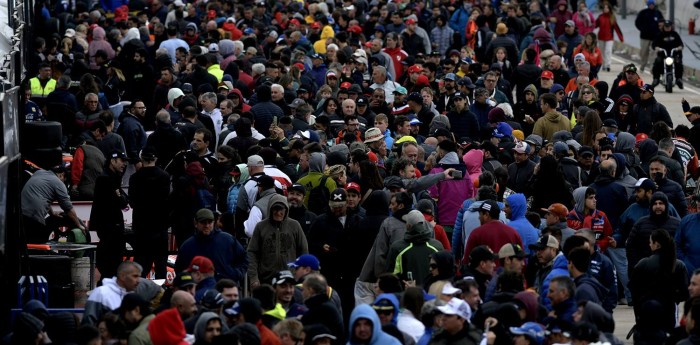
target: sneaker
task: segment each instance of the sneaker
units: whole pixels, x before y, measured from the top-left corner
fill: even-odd
[[[680,89],[682,90],[684,87],[683,83],[681,79],[677,79],[676,82],[676,84],[679,88]]]
[[[654,87],[658,86],[660,84],[660,80],[656,78],[655,79],[654,78],[651,86]]]

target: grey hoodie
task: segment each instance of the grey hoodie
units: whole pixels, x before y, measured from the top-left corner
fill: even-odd
[[[212,312],[205,312],[200,315],[195,326],[194,336],[196,340],[204,339],[208,323],[213,319],[219,319],[219,317],[216,313]],[[222,324],[223,326],[223,321]]]
[[[575,189],[573,193],[573,196],[575,205],[575,209],[578,213],[582,214],[584,213],[585,205],[585,197],[586,191],[589,187],[585,186],[584,187],[580,187]]]
[[[311,154],[309,162],[309,171],[314,172],[323,172],[325,168],[326,164],[326,156],[321,153],[315,152]]]

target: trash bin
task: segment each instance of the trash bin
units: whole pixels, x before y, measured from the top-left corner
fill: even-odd
[[[29,255],[29,262],[30,274],[35,276],[39,275],[44,276],[49,285],[48,302],[48,308],[74,308],[75,300],[74,292],[75,290],[75,285],[72,280],[71,269],[72,258],[68,256],[58,255]]]

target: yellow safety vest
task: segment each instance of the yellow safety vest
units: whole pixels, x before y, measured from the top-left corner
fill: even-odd
[[[56,80],[50,79],[42,89],[41,83],[38,77],[33,77],[35,78],[30,79],[30,86],[32,97],[40,97],[44,98],[50,93],[54,91],[56,86]]]

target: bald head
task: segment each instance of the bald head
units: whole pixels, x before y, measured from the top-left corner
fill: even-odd
[[[606,174],[609,176],[615,176],[616,167],[616,163],[614,159],[606,159],[608,160],[603,160],[600,164],[600,170],[601,174]]]
[[[193,295],[188,292],[180,290],[173,293],[170,302],[172,307],[176,308],[184,321],[195,313],[197,309],[195,300]]]

